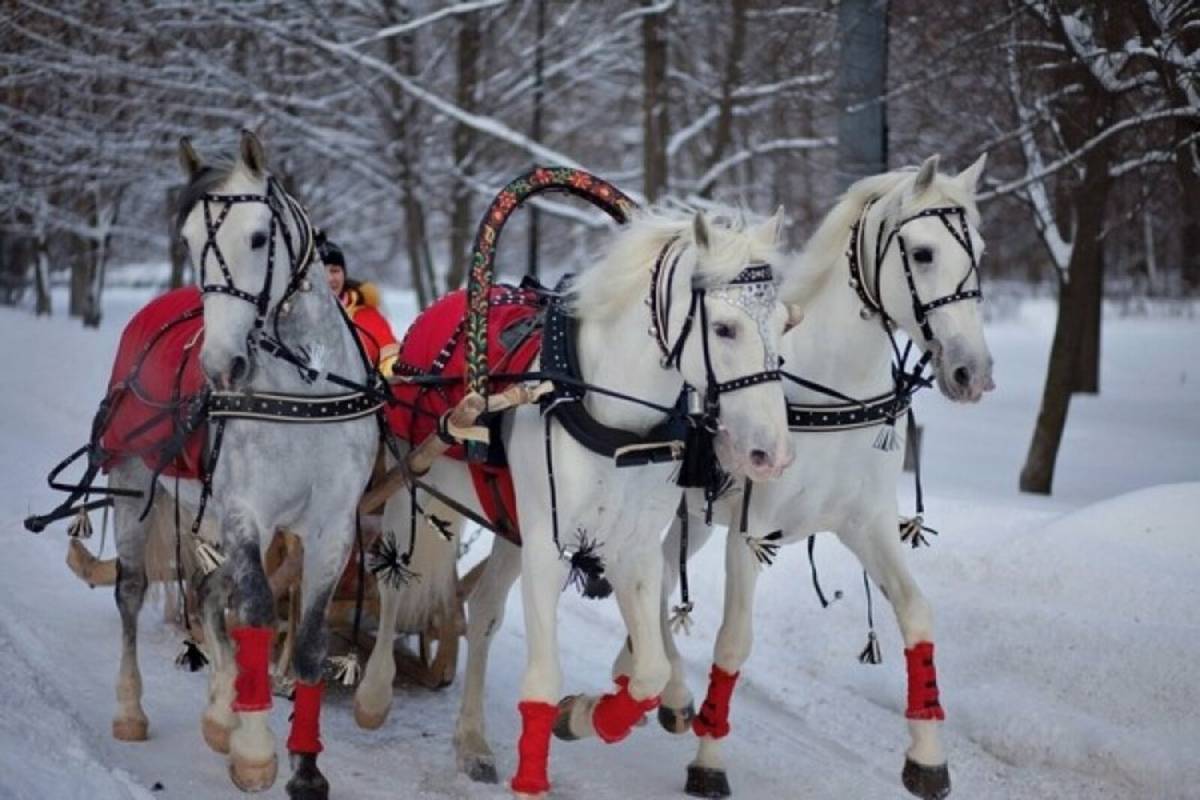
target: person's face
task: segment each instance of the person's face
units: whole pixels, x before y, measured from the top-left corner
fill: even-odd
[[[344,269],[339,265],[326,265],[328,285],[336,295],[340,295],[344,287],[345,277]]]

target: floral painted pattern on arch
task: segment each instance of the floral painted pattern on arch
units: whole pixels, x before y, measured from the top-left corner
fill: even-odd
[[[535,194],[551,191],[566,192],[586,200],[602,210],[619,223],[626,223],[637,206],[632,200],[611,184],[583,170],[566,167],[538,167],[509,182],[497,195],[485,213],[476,234],[468,277],[468,301],[466,339],[466,372],[467,392],[486,396],[488,384],[487,363],[487,337],[488,299],[493,280],[495,253],[501,230],[514,211]]]

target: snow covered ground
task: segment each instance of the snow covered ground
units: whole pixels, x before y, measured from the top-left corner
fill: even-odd
[[[1015,486],[1036,410],[1054,316],[1047,301],[1035,301],[988,329],[996,358],[997,391],[976,408],[956,407],[930,393],[918,402],[919,419],[926,427],[925,465],[928,521],[942,532],[932,549],[913,552],[914,569],[936,611],[940,675],[955,796],[962,798],[1200,798],[1200,629],[1193,605],[1200,574],[1200,376],[1199,321],[1186,319],[1108,319],[1105,324],[1101,396],[1074,399],[1052,499],[1021,496]],[[143,614],[141,658],[152,740],[141,744],[116,743],[109,735],[120,626],[109,590],[90,590],[66,571],[63,525],[34,537],[20,527],[23,516],[52,506],[43,478],[49,467],[81,442],[107,377],[119,328],[147,291],[123,288],[108,297],[101,331],[0,309],[0,363],[7,389],[0,399],[0,711],[0,799],[235,797],[222,759],[205,749],[198,732],[206,678],[173,668],[178,638],[151,606]],[[817,551],[825,590],[843,589],[845,597],[823,612],[812,595],[802,547],[788,549],[761,580],[757,645],[736,695],[728,751],[735,794],[742,798],[902,798],[899,773],[906,744],[902,647],[890,615],[877,612],[885,664],[869,668],[854,661],[866,633],[858,567],[830,537],[821,537]],[[334,695],[325,714],[323,767],[341,798],[502,798],[504,788],[477,786],[455,773],[451,743],[458,685],[442,692],[402,691],[386,727],[371,734],[355,729],[346,695]],[[554,743],[554,797],[595,799],[679,798],[693,742],[647,726],[620,745]],[[601,691],[622,632],[615,606],[567,596],[562,603],[561,628],[568,691]],[[515,708],[524,649],[516,592],[490,666],[489,729],[503,774],[512,771],[518,719]],[[711,545],[693,566],[698,625],[684,645],[694,691],[701,693],[719,613],[721,548]],[[275,704],[275,731],[285,735],[288,703]],[[408,303],[390,296],[397,323]],[[902,509],[911,505],[911,486],[903,485]],[[267,797],[284,797],[282,778]]]

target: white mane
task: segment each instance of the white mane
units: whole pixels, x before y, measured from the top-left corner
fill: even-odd
[[[694,245],[693,211],[657,207],[637,212],[633,219],[616,234],[602,260],[579,275],[574,281],[571,293],[571,306],[575,315],[582,319],[600,320],[610,318],[634,304],[640,304],[647,295],[652,266],[662,248],[673,238],[678,238],[683,245]],[[701,286],[709,286],[728,282],[751,262],[781,263],[772,226],[752,224],[744,213],[732,208],[722,208],[706,215],[710,246],[696,276]]]
[[[970,224],[977,227],[979,218],[974,192],[952,176],[938,174],[929,189],[916,198],[910,195],[917,173],[916,168],[906,168],[861,179],[850,186],[827,215],[787,269],[782,295],[786,303],[805,305],[821,287],[844,255],[850,228],[860,217],[866,205],[873,200],[881,200],[889,219],[894,220],[932,206],[955,205],[965,207]]]

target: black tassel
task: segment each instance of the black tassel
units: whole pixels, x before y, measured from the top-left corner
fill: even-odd
[[[587,599],[601,599],[609,596],[613,589],[604,575],[604,562],[598,552],[599,546],[595,540],[589,540],[583,530],[579,530],[577,543],[574,551],[570,553],[569,560],[570,567],[566,585],[573,586]]]
[[[184,640],[181,651],[175,660],[176,666],[181,669],[186,669],[191,672],[197,672],[204,668],[209,662],[207,658],[197,643],[191,637]]]
[[[450,522],[437,516],[429,513],[426,518],[431,527],[438,531],[441,536],[448,542],[452,541],[454,536],[454,532]]]
[[[760,566],[771,566],[781,546],[782,530],[777,530],[759,538],[744,533],[744,540],[751,549]]]
[[[411,556],[407,553],[400,553],[391,536],[384,534],[372,549],[367,560],[367,568],[378,580],[383,581],[395,589],[399,589],[411,582],[420,580],[420,576],[410,569]]]
[[[858,657],[859,662],[864,664],[877,665],[882,663],[881,653],[875,632],[871,630],[868,635],[868,641],[865,647]]]
[[[904,542],[910,544],[914,550],[922,546],[931,546],[924,534],[939,535],[937,530],[924,525],[922,516],[918,514],[910,518],[901,518],[899,525],[900,539]]]

